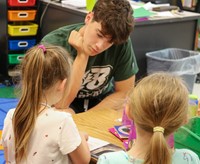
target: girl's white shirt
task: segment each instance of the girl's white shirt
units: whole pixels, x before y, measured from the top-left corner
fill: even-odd
[[[53,108],[48,108],[43,111],[37,118],[33,132],[31,136],[28,148],[26,161],[25,159],[20,163],[27,164],[43,164],[48,163],[61,164],[65,163],[66,164],[71,163],[68,154],[76,149],[81,143],[81,139],[80,135],[71,115],[71,114],[65,112],[61,112]],[[14,139],[13,129],[12,124],[12,119],[15,109],[11,109],[8,113],[4,121],[4,126],[2,136],[2,143],[4,147],[7,147],[8,151],[8,162],[15,164]]]

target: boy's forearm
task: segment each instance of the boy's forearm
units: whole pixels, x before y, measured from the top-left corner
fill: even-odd
[[[75,59],[73,63],[72,71],[71,73],[71,77],[69,83],[69,87],[68,85],[69,90],[68,94],[65,94],[63,99],[62,101],[62,105],[60,105],[64,108],[69,107],[69,106],[74,99],[77,95],[78,92],[80,88],[82,83],[82,79],[84,75],[88,60],[89,56],[82,54],[78,54]]]
[[[116,110],[121,109],[123,104],[126,97],[126,92],[122,92],[118,91],[119,92],[115,92],[111,94],[105,98],[98,104],[89,110],[97,109],[101,109],[103,108],[106,109],[104,108],[108,109],[112,109]]]
[[[134,88],[135,80],[135,75],[134,75],[129,78],[125,80],[119,82],[115,82],[115,92],[106,97],[98,104],[92,108],[90,109],[100,109],[104,108],[108,109],[113,109],[118,110],[116,109],[121,109],[124,102],[126,98],[128,92],[133,86]]]

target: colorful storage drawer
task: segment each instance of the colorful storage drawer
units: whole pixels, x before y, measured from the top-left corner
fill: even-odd
[[[8,24],[8,34],[11,36],[33,36],[37,34],[38,25],[33,23],[27,22],[16,22],[13,24]]]
[[[8,58],[9,64],[19,64],[24,57],[24,54],[8,54]]]
[[[11,21],[30,21],[35,20],[36,12],[36,10],[8,10],[8,20]]]
[[[9,50],[25,50],[29,48],[30,48],[36,44],[36,39],[26,39],[22,40],[11,40],[7,41],[9,42]]]
[[[11,6],[21,6],[19,7],[28,6],[34,6],[36,2],[36,0],[8,0],[8,5]]]

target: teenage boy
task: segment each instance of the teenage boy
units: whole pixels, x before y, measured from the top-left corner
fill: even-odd
[[[98,0],[95,5],[92,11],[86,15],[84,23],[69,25],[60,28],[50,33],[43,38],[41,42],[46,42],[65,47],[72,56],[74,60],[73,65],[73,70],[71,79],[70,96],[66,94],[63,102],[55,106],[62,108],[69,106],[77,113],[85,111],[92,108],[109,108],[114,109],[117,107],[116,103],[125,98],[126,94],[134,84],[135,80],[135,75],[138,71],[138,67],[136,61],[130,37],[129,37],[134,27],[133,9],[127,0]]]

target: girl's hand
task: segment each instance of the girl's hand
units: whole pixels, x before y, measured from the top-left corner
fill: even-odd
[[[80,135],[84,137],[87,142],[89,137],[89,136],[86,132],[80,131],[80,133],[79,131]]]

